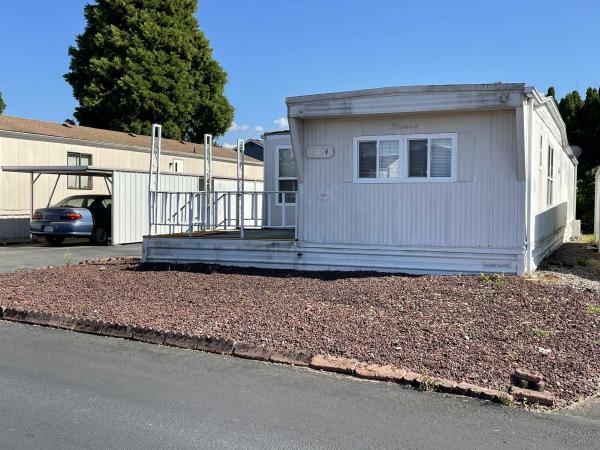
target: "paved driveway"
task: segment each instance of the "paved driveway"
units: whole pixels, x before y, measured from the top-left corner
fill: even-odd
[[[74,264],[84,260],[106,257],[125,256],[141,256],[141,244],[133,244],[118,246],[93,246],[86,243],[75,241],[71,242],[67,241],[62,247],[53,247],[45,243],[10,245],[0,247],[0,272],[7,272],[14,271],[18,269],[65,265],[67,260]]]
[[[142,448],[147,449],[222,448],[265,449],[440,448],[453,449],[490,448],[526,448],[530,449],[595,448],[600,440],[600,424],[592,420],[555,414],[535,414],[516,408],[507,408],[473,399],[412,390],[394,385],[360,380],[302,369],[135,342],[0,321],[0,423],[2,448],[20,449],[55,448]]]

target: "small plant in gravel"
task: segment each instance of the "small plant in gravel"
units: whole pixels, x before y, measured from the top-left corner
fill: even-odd
[[[63,261],[65,266],[71,266],[73,263],[73,257],[69,250],[66,250],[63,256]]]
[[[554,332],[550,330],[545,330],[541,328],[535,327],[531,329],[531,333],[538,337],[543,338],[548,338],[553,336]]]
[[[507,278],[504,274],[481,274],[481,278],[487,283],[492,284],[499,288],[503,288],[507,286],[509,282]]]
[[[586,306],[586,312],[589,314],[593,314],[600,315],[600,305],[591,303],[587,303]]]
[[[577,264],[580,266],[588,266],[589,264],[589,263],[588,259],[582,257],[578,257],[577,260]]]

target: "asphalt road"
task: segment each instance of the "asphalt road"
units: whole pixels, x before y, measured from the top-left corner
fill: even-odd
[[[555,414],[536,414],[465,398],[412,390],[389,384],[364,381],[302,369],[102,337],[0,321],[0,445],[3,449],[72,448],[242,448],[246,449],[367,448],[526,448],[530,449],[597,448],[600,441],[600,422]]]
[[[0,246],[0,272],[10,272],[19,269],[33,268],[49,266],[59,266],[64,265],[68,260],[72,263],[77,263],[83,260],[119,256],[141,256],[141,244],[133,244],[118,246],[94,246],[82,241],[72,240],[59,247],[54,247],[44,242],[33,244],[21,244]]]

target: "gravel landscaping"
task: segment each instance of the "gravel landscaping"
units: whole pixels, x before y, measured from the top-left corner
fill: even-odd
[[[140,265],[136,260],[24,271],[0,275],[0,305],[145,326],[194,334],[209,334],[280,349],[295,349],[355,358],[362,361],[396,365],[425,374],[507,391],[512,371],[518,367],[540,372],[545,378],[547,389],[558,397],[559,407],[597,393],[600,378],[600,293],[593,289],[584,289],[520,277],[488,276],[426,276],[418,277],[364,273],[343,274],[335,273],[320,274],[197,266],[181,267],[158,265]]]

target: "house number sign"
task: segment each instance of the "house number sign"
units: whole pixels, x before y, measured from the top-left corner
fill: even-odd
[[[334,154],[334,149],[332,145],[320,145],[318,146],[308,146],[306,149],[306,154],[307,158],[316,159],[323,159],[332,158]]]

